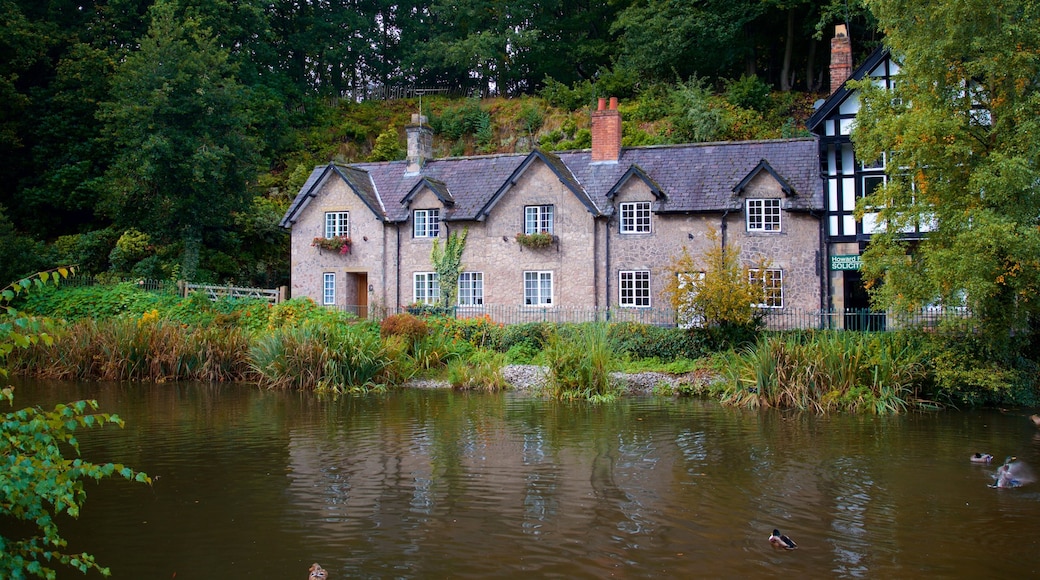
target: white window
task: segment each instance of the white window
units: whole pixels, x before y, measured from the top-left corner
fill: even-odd
[[[620,233],[651,233],[651,202],[631,202],[620,204]]]
[[[553,279],[552,272],[548,271],[528,271],[524,273],[524,304],[529,305],[544,306],[552,304],[553,286]]]
[[[780,199],[748,199],[746,202],[746,210],[747,232],[758,231],[780,232],[781,225]]]
[[[778,269],[766,269],[764,270],[752,269],[749,272],[749,278],[752,284],[761,285],[763,293],[763,298],[761,303],[754,305],[763,308],[783,308],[783,297],[782,270]]]
[[[440,217],[438,209],[430,209],[426,210],[415,210],[413,216],[413,222],[414,226],[413,235],[417,238],[427,238],[438,237],[439,233]]]
[[[619,272],[619,303],[621,307],[650,307],[650,272],[647,270],[640,270],[636,271],[623,271]]]
[[[342,212],[325,212],[325,219],[324,238],[330,238],[349,235],[349,212],[344,211]]]
[[[413,303],[422,304],[436,304],[440,298],[440,292],[438,276],[435,272],[418,272],[413,275],[414,282],[413,286],[414,290],[414,298]]]
[[[484,301],[483,274],[480,272],[464,272],[460,274],[458,282],[458,302],[460,306],[478,306],[483,305]]]
[[[336,296],[336,274],[331,272],[326,272],[323,276],[323,305],[334,305]]]
[[[528,235],[539,233],[553,233],[553,222],[554,206],[550,205],[541,205],[537,206],[525,206],[525,214],[524,233]]]

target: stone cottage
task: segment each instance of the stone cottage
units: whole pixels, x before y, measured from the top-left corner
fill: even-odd
[[[820,309],[823,295],[823,191],[817,141],[812,138],[639,147],[621,147],[621,118],[615,99],[601,100],[591,119],[592,150],[525,153],[433,159],[431,130],[417,114],[407,128],[408,160],[382,163],[330,164],[315,168],[280,223],[291,230],[292,296],[309,296],[319,303],[367,313],[371,307],[397,307],[437,301],[441,290],[431,262],[432,241],[468,230],[457,294],[459,311],[499,317],[498,312],[525,313],[560,320],[570,318],[565,313],[607,311],[649,321],[649,312],[666,317],[653,322],[676,322],[662,293],[671,275],[667,268],[685,246],[695,258],[709,246],[706,234],[715,229],[725,246],[739,246],[747,264],[766,257],[769,269],[754,274],[766,289],[765,307],[776,311]],[[350,246],[329,249],[313,245],[324,240],[346,238]]]

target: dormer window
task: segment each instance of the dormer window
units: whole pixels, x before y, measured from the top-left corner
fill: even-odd
[[[415,210],[413,213],[413,237],[418,238],[433,238],[439,236],[440,214],[438,209],[427,209],[425,210]]]
[[[553,234],[554,210],[554,205],[538,205],[536,206],[525,206],[525,211],[524,234],[528,235],[542,233]]]
[[[651,233],[651,202],[646,202],[629,202],[620,204],[620,233],[626,234],[635,233]]]
[[[772,199],[750,199],[746,200],[746,223],[748,232],[779,232],[781,229],[781,222],[780,199],[774,198]]]

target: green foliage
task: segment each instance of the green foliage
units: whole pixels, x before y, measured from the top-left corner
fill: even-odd
[[[507,351],[511,351],[515,347],[527,348],[535,352],[541,351],[548,343],[551,335],[555,332],[554,325],[550,323],[533,322],[509,325],[505,329],[502,341],[502,348]]]
[[[771,106],[770,86],[755,75],[742,75],[739,79],[727,82],[725,96],[726,100],[734,106],[761,112],[765,111]]]
[[[506,389],[508,385],[502,373],[506,358],[504,354],[492,351],[482,350],[477,350],[467,357],[453,360],[447,366],[448,381],[454,389],[465,390],[500,391]]]
[[[377,137],[372,151],[367,160],[370,161],[391,161],[403,159],[405,155],[404,149],[400,146],[398,133],[396,127],[390,125],[382,132]]]
[[[664,292],[665,297],[678,314],[680,326],[715,328],[719,329],[715,338],[722,338],[732,333],[739,333],[740,329],[756,329],[761,323],[762,313],[752,306],[764,302],[762,285],[753,283],[749,274],[751,268],[740,263],[741,248],[733,244],[723,249],[717,231],[711,230],[706,236],[712,245],[704,253],[699,261],[694,259],[684,245],[681,255],[673,258],[667,269],[670,274]],[[768,263],[761,260],[753,266],[760,270],[768,267]]]
[[[82,480],[118,476],[126,479],[151,484],[151,478],[119,463],[96,464],[80,459],[76,431],[81,428],[100,427],[110,423],[123,424],[119,416],[103,413],[91,413],[99,408],[96,401],[79,401],[57,405],[52,412],[33,407],[0,414],[0,518],[20,522],[28,531],[8,538],[8,531],[0,532],[0,578],[23,578],[33,576],[52,579],[57,576],[52,564],[70,567],[84,573],[93,570],[108,576],[109,570],[98,564],[90,553],[66,553],[67,542],[61,537],[55,519],[62,514],[77,518],[87,497]],[[53,271],[42,272],[0,289],[0,375],[6,376],[8,358],[14,349],[50,344],[49,321],[32,319],[10,306],[10,301],[18,294],[52,283],[57,284],[71,273],[70,269],[60,268]],[[3,387],[0,391],[0,400],[13,406],[13,387]],[[70,460],[64,455],[69,448],[78,456]]]
[[[600,402],[612,400],[618,396],[620,389],[609,374],[618,366],[612,351],[606,324],[592,324],[570,329],[569,333],[562,332],[562,327],[550,334],[544,355],[548,367],[547,388],[549,396],[558,399],[579,399]]]
[[[1037,362],[1016,356],[1008,356],[997,349],[982,335],[969,328],[941,327],[938,331],[929,333],[925,336],[926,358],[929,364],[931,382],[926,386],[927,396],[940,403],[957,406],[1006,405],[1035,405],[1039,396]]]
[[[458,288],[458,281],[463,269],[461,258],[465,248],[466,240],[468,236],[468,228],[464,228],[461,234],[453,231],[448,236],[442,248],[439,237],[433,241],[431,252],[431,263],[438,276],[441,290],[440,297],[440,305],[445,308],[455,306]]]
[[[446,108],[439,116],[431,116],[430,124],[435,133],[450,141],[457,140],[467,135],[476,135],[482,128],[490,125],[490,114],[481,108],[479,100],[475,99],[468,99],[457,107]]]
[[[546,76],[543,82],[543,87],[538,94],[550,105],[568,111],[575,111],[581,108],[590,106],[595,99],[595,92],[591,83],[587,80],[575,84],[573,88]]]
[[[541,127],[544,121],[544,112],[540,104],[536,101],[525,101],[520,109],[519,116],[519,126],[524,133],[531,134],[535,134]]]
[[[874,0],[867,3],[886,34],[885,43],[900,60],[900,78],[890,91],[865,82],[853,85],[863,92],[853,137],[858,159],[869,162],[887,154],[888,183],[863,200],[857,211],[876,211],[884,233],[874,235],[864,255],[864,274],[872,280],[871,296],[881,307],[902,311],[937,302],[954,305],[964,295],[981,332],[1005,358],[1015,354],[1015,337],[1034,331],[1025,324],[1040,312],[1040,189],[1040,58],[1040,4],[1018,0],[998,3],[976,0],[954,3],[935,1]],[[908,244],[901,232],[919,225],[935,227],[920,243]]]
[[[128,272],[134,264],[145,256],[150,246],[150,239],[148,235],[134,228],[129,228],[117,240],[113,249],[109,255],[109,259],[114,270],[121,272]]]
[[[608,337],[615,352],[625,354],[638,359],[658,358],[665,359],[694,359],[700,357],[705,351],[704,339],[700,333],[676,327],[663,327],[630,322],[611,324],[608,329]]]
[[[247,208],[251,197],[247,185],[254,171],[255,142],[248,116],[245,90],[235,78],[228,49],[192,14],[178,14],[178,5],[172,1],[160,0],[149,9],[149,34],[140,41],[140,48],[121,61],[113,78],[112,100],[103,105],[99,116],[117,153],[107,173],[108,189],[104,210],[121,227],[137,229],[152,236],[156,242],[180,245],[181,275],[194,281],[205,236],[228,229],[235,213]]]
[[[704,142],[718,140],[727,129],[724,116],[720,110],[713,102],[711,92],[701,79],[694,77],[688,81],[679,84],[673,95],[673,142]]]
[[[500,350],[504,338],[505,328],[504,324],[493,322],[488,315],[477,317],[436,317],[428,319],[432,331],[445,334],[459,341],[465,341],[477,349],[494,350]]]
[[[722,397],[724,403],[750,407],[765,406],[822,412],[842,410],[880,414],[900,413],[918,401],[918,392],[925,379],[924,350],[919,341],[909,334],[881,333],[823,332],[762,337],[756,345],[732,354],[728,366],[729,382]]]
[[[391,350],[384,348],[377,333],[370,327],[359,325],[330,325],[312,322],[301,325],[277,329],[259,338],[251,349],[250,358],[260,384],[270,388],[286,388],[309,389],[321,392],[361,392],[379,388],[394,380],[402,380]]]
[[[48,258],[50,253],[44,245],[30,238],[19,235],[5,213],[4,207],[0,204],[0,284],[5,284],[29,273],[53,265]]]

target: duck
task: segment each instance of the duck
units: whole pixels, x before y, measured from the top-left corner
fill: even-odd
[[[317,563],[313,563],[309,570],[308,580],[327,580],[328,576],[327,572]]]
[[[1036,427],[1040,427],[1040,414],[1034,414],[1030,416],[1030,418]]]
[[[976,452],[975,454],[970,457],[970,461],[974,463],[990,463],[994,457],[990,454]]]
[[[778,529],[774,529],[771,536],[768,538],[771,545],[777,548],[782,548],[788,550],[793,550],[797,548],[797,544],[792,539],[786,535],[782,535]]]

